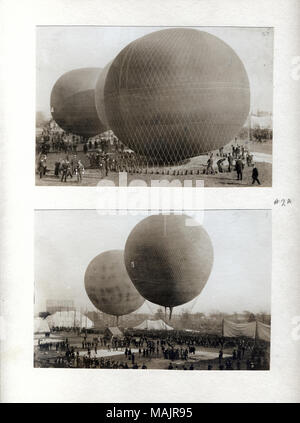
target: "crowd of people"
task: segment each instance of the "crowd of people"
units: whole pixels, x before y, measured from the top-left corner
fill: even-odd
[[[55,152],[68,154],[69,153],[76,153],[79,144],[83,143],[83,138],[79,136],[68,133],[62,130],[56,125],[51,122],[49,122],[42,128],[42,132],[37,136],[36,145],[37,154],[47,154],[50,152]]]
[[[205,175],[220,173],[230,173],[235,171],[237,175],[237,180],[243,180],[243,173],[245,166],[252,168],[252,185],[256,182],[260,185],[261,184],[258,178],[259,174],[256,164],[254,162],[254,157],[244,145],[240,145],[231,145],[231,152],[225,154],[222,146],[219,150],[219,152],[217,155],[216,168],[215,165],[215,159],[213,153],[210,154],[206,167],[203,171]]]
[[[273,136],[273,132],[272,129],[264,128],[252,128],[250,132],[251,139],[254,141],[261,143],[265,142],[269,140],[272,140]]]
[[[130,150],[126,149],[125,145],[112,134],[108,137],[101,136],[85,139],[83,137],[65,132],[52,122],[45,125],[42,130],[42,134],[38,137],[37,148],[37,153],[39,156],[38,173],[41,179],[49,171],[46,164],[47,160],[47,156],[50,152],[62,154],[65,153],[65,158],[61,158],[55,163],[54,174],[57,178],[61,174],[61,182],[66,182],[68,177],[72,178],[74,173],[69,157],[83,152],[85,165],[87,168],[99,170],[99,178],[107,177],[109,172],[146,173],[153,173],[177,176],[197,173],[195,174],[216,175],[214,174],[236,172],[236,179],[242,181],[245,167],[251,168],[252,172],[252,184],[262,185],[259,178],[259,172],[255,163],[253,154],[243,144],[239,145],[236,138],[234,143],[230,147],[231,151],[225,153],[223,147],[220,148],[218,153],[209,153],[209,157],[206,164],[200,166],[198,170],[192,170],[172,168],[168,162],[163,165],[155,163],[155,158],[148,160],[146,158],[136,154]],[[82,180],[83,170],[83,162],[76,172],[78,183]],[[254,132],[253,138],[259,140],[263,140],[263,134]]]
[[[64,154],[75,153],[81,149],[86,155],[89,151],[98,150],[104,153],[111,151],[109,150],[123,152],[125,147],[113,134],[105,135],[98,135],[88,138],[70,133],[63,130],[52,120],[49,120],[41,129],[36,138],[36,146],[37,154],[48,154],[49,152],[56,153],[66,153]]]
[[[101,150],[97,150],[86,154],[86,156],[89,160],[89,167],[93,169],[99,169],[103,175],[107,176],[108,172],[115,172],[130,171],[130,169],[137,168],[138,166],[136,155],[132,152],[126,152],[118,153],[120,152],[110,153],[106,153]]]
[[[68,177],[76,179],[77,182],[81,182],[84,174],[84,166],[80,159],[78,159],[76,155],[71,156],[71,158],[68,154],[65,158],[60,158],[55,162],[54,169],[54,173],[55,177],[60,178],[61,182],[67,182]],[[44,177],[47,173],[48,169],[47,168],[47,154],[41,154],[38,163],[37,169],[40,179]]]
[[[193,370],[197,365],[197,348],[202,348],[219,351],[217,360],[208,360],[208,370],[216,369],[221,370],[238,370],[246,368],[248,370],[263,370],[269,368],[268,355],[268,343],[259,339],[254,340],[244,337],[228,338],[215,334],[197,334],[192,332],[178,331],[162,331],[156,330],[146,332],[129,330],[122,336],[112,336],[81,333],[79,342],[70,342],[69,338],[51,341],[51,337],[45,342],[38,344],[39,353],[46,353],[46,356],[42,355],[42,367],[73,367],[96,368],[131,368],[135,369],[142,368],[147,368],[146,364],[152,360],[159,359],[169,363],[163,367],[170,370],[174,369]],[[116,361],[109,357],[98,357],[97,353],[104,350],[109,355],[110,351],[118,352]],[[54,357],[48,358],[52,351]],[[227,356],[230,350],[230,357]]]

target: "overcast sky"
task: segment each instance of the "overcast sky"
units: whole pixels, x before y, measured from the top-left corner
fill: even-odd
[[[63,74],[73,69],[85,67],[103,67],[109,62],[130,42],[146,34],[162,29],[162,27],[108,27],[86,26],[46,26],[37,28],[37,89],[36,110],[44,113],[45,117],[50,117],[50,96],[52,88],[58,78]],[[198,29],[208,32],[217,36],[233,48],[243,62],[249,76],[251,95],[251,112],[259,110],[272,111],[273,75],[273,29],[267,28],[198,27]]]
[[[260,311],[270,312],[271,290],[271,212],[264,210],[221,210],[204,212],[204,221],[200,220],[203,214],[194,216],[204,226],[211,238],[214,250],[214,262],[212,272],[204,289],[197,299],[181,307],[176,307],[176,311],[205,312],[221,311],[225,312]],[[95,311],[95,309],[85,293],[84,284],[84,274],[87,266],[94,257],[102,252],[112,249],[123,249],[130,231],[145,216],[118,216],[100,215],[94,210],[45,210],[35,212],[35,313],[45,310],[46,300],[74,300],[75,304]],[[143,306],[140,311],[155,311],[156,306]]]

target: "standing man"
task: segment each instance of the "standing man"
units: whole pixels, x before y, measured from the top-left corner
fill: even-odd
[[[41,155],[39,162],[39,167],[38,167],[40,178],[41,179],[46,173],[47,165],[46,163],[47,157],[44,153],[43,155]]]
[[[243,163],[241,159],[238,159],[236,162],[237,179],[238,180],[242,180],[243,167],[244,167]]]
[[[247,166],[250,167],[251,165],[251,157],[249,151],[246,156],[246,158]]]
[[[71,169],[71,164],[68,158],[66,159],[67,171],[66,177],[70,176],[72,179],[73,175],[72,168]]]
[[[252,184],[256,183],[254,182],[256,181],[260,186],[261,184],[258,178],[259,173],[258,172],[256,165],[254,163],[254,167],[252,171]]]
[[[215,174],[213,167],[213,156],[211,153],[211,155],[207,162],[206,174],[208,175],[209,173],[210,171],[210,173]]]
[[[84,173],[84,169],[83,165],[80,160],[78,160],[77,165],[75,171],[77,178],[77,182],[81,182],[82,180],[82,174]]]
[[[229,153],[227,158],[228,162],[228,172],[231,172],[233,165],[233,156]]]
[[[61,169],[62,173],[61,182],[66,182],[68,167],[66,160],[63,160],[61,164]]]
[[[108,176],[109,166],[109,159],[108,155],[105,155],[104,161],[105,169],[105,176]]]
[[[70,162],[72,175],[74,175],[76,169],[78,164],[78,160],[76,155],[74,155]]]

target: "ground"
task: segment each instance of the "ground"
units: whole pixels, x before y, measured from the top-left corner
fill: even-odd
[[[208,348],[197,346],[195,354],[189,354],[189,357],[186,361],[182,360],[176,360],[172,361],[173,369],[182,370],[184,365],[188,370],[191,364],[193,364],[194,370],[207,370],[209,364],[212,365],[212,370],[219,370],[219,361],[218,356],[219,352],[219,348]],[[131,348],[135,355],[135,363],[137,363],[140,370],[143,364],[147,365],[147,369],[159,369],[164,370],[168,369],[170,361],[161,356],[157,357],[154,353],[152,357],[143,357],[143,355],[139,356],[137,348]],[[35,350],[35,367],[55,367],[55,360],[59,355],[63,356],[65,352],[47,351],[40,351],[36,345]],[[127,359],[124,353],[124,348],[117,351],[114,349],[109,350],[105,347],[98,347],[97,353],[97,357],[102,357],[123,363],[127,362],[129,368],[132,368],[131,360]],[[61,333],[54,337],[65,339],[67,336],[71,347],[75,347],[75,352],[79,351],[80,356],[87,355],[87,349],[82,350],[82,345],[83,335],[79,336],[68,333]],[[232,348],[225,348],[223,350],[224,357],[222,363],[225,367],[225,360],[232,357]],[[246,363],[249,356],[246,351],[245,356],[241,361],[241,370],[246,370],[247,368]],[[91,347],[91,357],[94,357],[94,351]],[[233,368],[236,368],[235,363]]]
[[[138,185],[137,180],[145,182],[147,186],[159,181],[170,181],[178,180],[177,185],[182,186],[185,181],[192,181],[192,186],[196,186],[196,180],[204,180],[204,187],[247,187],[252,186],[252,167],[245,166],[242,181],[237,180],[237,175],[235,171],[208,175],[203,174],[208,157],[204,155],[190,159],[184,164],[180,166],[149,168],[146,173],[130,173],[126,174],[127,184],[133,186]],[[64,154],[54,153],[49,153],[47,161],[49,172],[41,179],[36,174],[36,185],[41,186],[96,186],[100,181],[105,180],[112,181],[115,186],[119,186],[120,174],[115,172],[109,172],[108,177],[103,177],[98,169],[86,169],[81,182],[77,182],[75,174],[72,179],[68,177],[67,182],[61,182],[59,178],[54,176],[54,162],[65,155]],[[259,172],[260,187],[271,187],[272,185],[272,142],[268,141],[263,143],[253,142],[247,142],[247,147],[250,152],[254,154],[254,160]],[[80,147],[77,153],[78,158],[87,166],[87,161]],[[223,152],[231,151],[228,145]],[[254,187],[259,187],[256,182]],[[174,171],[177,174],[173,175]]]

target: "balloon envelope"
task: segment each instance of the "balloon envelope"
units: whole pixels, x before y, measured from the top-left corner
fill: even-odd
[[[170,308],[186,303],[199,295],[208,280],[213,264],[213,247],[209,236],[205,230],[194,220],[185,215],[154,215],[146,218],[136,225],[128,237],[125,248],[125,263],[128,273],[136,288],[144,298],[156,304]]]
[[[84,279],[86,292],[89,298],[95,307],[101,311],[108,314],[118,316],[128,314],[138,309],[145,301],[138,292],[132,283],[125,268],[124,259],[124,252],[121,250],[111,250],[100,254],[93,259],[89,264],[86,270]]]
[[[103,68],[98,77],[95,90],[95,103],[99,119],[100,119],[107,128],[109,128],[109,126],[106,115],[105,107],[104,92],[104,88],[107,75],[111,65],[111,61]]]
[[[87,137],[91,137],[103,132],[108,129],[98,116],[95,104],[95,89],[97,80],[102,69],[98,68],[83,68],[70,71],[62,75],[56,82],[52,90],[50,102],[52,117],[62,129],[71,133]]]
[[[111,64],[105,82],[104,93],[106,114],[110,127],[121,141],[136,152],[158,162],[171,163],[201,154],[224,146],[237,134],[249,114],[250,102],[249,80],[243,63],[231,47],[214,35],[194,29],[176,28],[153,32],[132,42],[121,51]]]

